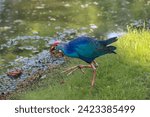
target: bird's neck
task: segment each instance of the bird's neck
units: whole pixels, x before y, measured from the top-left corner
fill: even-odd
[[[66,54],[68,50],[67,43],[64,43],[63,46],[60,47],[60,48],[65,55],[66,55]]]

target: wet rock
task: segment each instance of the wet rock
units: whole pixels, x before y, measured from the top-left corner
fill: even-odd
[[[20,19],[16,19],[18,20],[14,20],[14,24],[18,24],[22,25],[26,23],[22,20]]]
[[[32,46],[25,46],[23,47],[18,47],[18,49],[23,50],[31,50],[36,51],[38,49]]]
[[[22,76],[20,75],[24,72],[23,71],[19,69],[15,69],[15,70],[10,71],[6,73],[8,77],[9,76],[11,78],[18,78],[20,76]]]
[[[90,28],[94,29],[99,28],[94,24],[90,24]]]
[[[33,31],[31,32],[35,35],[39,34],[39,32],[37,31]]]
[[[145,21],[141,20],[135,20],[129,25],[133,28],[140,29],[150,29],[150,19]]]
[[[12,28],[8,26],[3,26],[5,27],[0,27],[0,32],[9,30],[10,29]]]

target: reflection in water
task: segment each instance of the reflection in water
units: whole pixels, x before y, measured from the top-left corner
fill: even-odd
[[[122,33],[111,33],[109,32],[125,32],[126,25],[130,24],[140,27],[145,20],[150,28],[150,0],[123,0],[125,1],[119,0],[80,0],[82,1],[76,0],[29,0],[31,1],[23,0],[0,0],[0,75],[8,70],[6,69],[11,69],[13,66],[10,65],[13,61],[21,57],[30,57],[37,54],[41,52],[45,49],[48,49],[49,44],[46,42],[52,39],[72,39],[74,36],[87,34],[91,36],[95,35],[94,36],[101,39],[109,33],[108,36],[117,35]],[[68,34],[68,36],[65,35]]]
[[[118,0],[110,0],[112,1],[107,0],[103,1],[104,0],[84,0],[80,1],[76,0],[72,1],[68,0],[63,1],[61,0],[42,0],[44,1],[36,0],[32,0],[28,1],[24,0],[2,0],[0,4],[1,4],[0,11],[1,19],[0,26],[3,27],[10,27],[10,30],[7,30],[1,31],[1,35],[8,38],[13,36],[20,35],[31,35],[38,34],[42,36],[49,35],[51,35],[58,31],[62,31],[65,28],[73,28],[78,29],[82,27],[86,27],[91,28],[89,27],[93,24],[98,27],[96,32],[99,33],[103,33],[114,30],[125,29],[125,26],[130,23],[140,19],[145,20],[146,20],[150,17],[150,13],[148,11],[150,10],[149,3],[148,1],[142,0],[126,0],[122,1]]]
[[[2,12],[4,8],[4,3],[3,5],[4,1],[5,0],[0,0],[0,12]]]

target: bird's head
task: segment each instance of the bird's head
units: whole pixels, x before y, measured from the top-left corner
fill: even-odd
[[[64,55],[62,51],[61,46],[62,45],[60,41],[56,41],[51,45],[50,50],[51,55],[57,58],[63,57]]]

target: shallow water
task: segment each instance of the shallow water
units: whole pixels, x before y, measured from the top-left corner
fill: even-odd
[[[126,32],[126,25],[134,25],[138,27],[144,24],[142,23],[147,21],[146,25],[150,27],[150,0],[79,0],[29,0],[0,0],[0,75],[0,84],[1,92],[9,88],[7,85],[11,84],[12,89],[15,89],[15,87],[17,80],[6,77],[6,72],[12,69],[17,68],[21,68],[31,72],[36,71],[41,65],[46,67],[46,63],[36,63],[37,67],[35,67],[35,61],[41,58],[36,56],[39,54],[44,57],[41,59],[47,59],[47,62],[52,63],[50,60],[51,59],[48,50],[50,45],[53,41],[58,39],[65,40],[71,39],[79,35],[89,35],[98,38],[102,39],[106,37],[106,35],[111,36],[117,34],[113,32]],[[28,77],[28,75],[23,75],[20,79]],[[28,67],[27,61],[32,65]],[[31,67],[32,71],[29,71]],[[8,80],[3,81],[7,78]],[[7,84],[6,86],[2,84]],[[8,81],[5,83],[3,82]],[[22,61],[22,63],[19,62]]]

